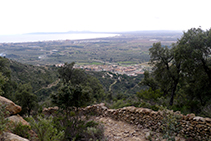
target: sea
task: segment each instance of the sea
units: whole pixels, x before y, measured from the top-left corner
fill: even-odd
[[[101,38],[110,37],[119,36],[119,34],[101,34],[91,33],[83,34],[79,33],[81,34],[28,34],[10,35],[0,35],[0,43],[14,43],[29,42],[46,41],[63,40],[72,40],[89,39]]]

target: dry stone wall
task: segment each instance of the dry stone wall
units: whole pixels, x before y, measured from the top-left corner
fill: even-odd
[[[193,114],[183,115],[179,112],[174,112],[169,110],[165,111],[154,111],[150,109],[146,108],[138,108],[131,106],[118,109],[108,109],[105,105],[104,103],[103,103],[95,105],[86,107],[86,108],[81,109],[84,114],[93,114],[106,117],[110,117],[116,120],[119,120],[133,124],[134,124],[141,127],[150,129],[157,132],[162,132],[163,128],[162,129],[164,123],[165,125],[166,116],[169,115],[173,115],[178,123],[177,128],[179,129],[178,134],[182,135],[183,136],[194,138],[200,140],[204,140],[211,139],[211,119],[209,118],[198,117]]]

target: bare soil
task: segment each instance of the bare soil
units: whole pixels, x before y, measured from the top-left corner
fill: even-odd
[[[138,126],[126,123],[122,121],[117,121],[108,117],[95,117],[94,120],[104,125],[104,134],[108,141],[150,141],[148,140],[155,141],[166,141],[166,139],[163,139],[163,135],[162,134],[151,131],[148,129],[144,129],[140,126]],[[185,141],[185,139],[180,137],[175,137],[176,141]]]

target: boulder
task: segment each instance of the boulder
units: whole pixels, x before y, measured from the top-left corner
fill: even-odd
[[[22,125],[26,125],[30,126],[28,122],[23,119],[20,115],[14,115],[9,117],[8,116],[8,120],[13,123],[22,123]]]
[[[21,137],[12,133],[6,132],[4,132],[2,136],[1,134],[0,140],[7,141],[29,141],[29,140]]]
[[[54,107],[52,107],[44,108],[42,112],[43,114],[49,116],[50,115],[54,115],[57,111],[58,113],[59,108],[56,106]]]
[[[22,116],[16,115],[12,115],[14,116],[11,116],[7,118],[9,121],[9,122],[14,123],[18,124],[16,123],[22,123],[22,125],[26,125],[30,127],[30,124],[21,117]],[[37,134],[32,130],[28,131],[28,133],[29,133],[31,137],[36,138],[37,138]],[[10,124],[13,126],[16,126],[12,124]]]
[[[0,102],[1,104],[6,106],[6,110],[8,110],[9,111],[11,115],[19,113],[22,109],[21,107],[15,104],[15,103],[8,99],[4,97],[0,96]]]

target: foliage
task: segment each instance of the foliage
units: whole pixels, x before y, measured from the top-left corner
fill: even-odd
[[[159,88],[158,84],[159,85],[155,80],[150,74],[148,71],[145,71],[144,74],[144,79],[142,79],[140,83],[139,84],[139,85],[144,86],[148,86],[149,87],[154,91]]]
[[[0,103],[0,134],[1,136],[2,132],[6,130],[8,124],[6,123],[8,123],[8,119],[6,117],[10,114],[8,113],[10,112],[6,111],[6,107]]]
[[[29,139],[30,137],[30,133],[29,133],[31,129],[31,127],[27,125],[23,125],[23,124],[19,122],[20,123],[16,123],[12,126],[15,128],[12,128],[12,133],[13,133],[19,136]]]
[[[61,80],[61,85],[57,93],[53,93],[51,96],[52,100],[52,103],[58,106],[60,110],[61,110],[65,113],[65,117],[62,118],[58,120],[58,119],[55,120],[57,124],[56,125],[58,129],[63,130],[65,135],[65,139],[72,140],[79,140],[84,137],[89,135],[89,139],[95,137],[97,133],[98,135],[98,130],[93,127],[88,128],[83,120],[81,120],[80,112],[78,110],[79,107],[82,107],[92,103],[93,102],[98,101],[102,99],[103,92],[102,87],[99,83],[98,80],[91,76],[87,74],[82,70],[73,68],[74,64],[74,63],[69,64],[65,63],[66,64],[58,69],[59,77]],[[72,111],[75,111],[73,115]]]
[[[85,135],[84,135],[87,141],[90,140],[96,140],[97,141],[98,140],[105,141],[104,134],[104,130],[102,125],[98,125],[98,126],[91,127],[87,127],[86,132],[85,130]]]
[[[91,100],[90,93],[91,90],[87,87],[83,87],[80,85],[73,86],[69,83],[65,84],[57,91],[59,92],[51,95],[52,101],[52,102],[60,108],[66,111],[66,116],[68,116],[70,111],[71,111],[73,107],[74,107],[78,108],[82,106],[86,106]]]
[[[53,123],[58,130],[62,130],[65,131],[65,136],[64,140],[73,140],[78,141],[82,140],[86,141],[95,140],[100,140],[104,141],[105,140],[104,133],[104,129],[102,125],[94,121],[90,120],[89,121],[89,117],[84,118],[86,119],[77,118],[78,115],[72,114],[73,115],[69,115],[69,119],[67,121],[66,118],[60,116],[54,117],[53,121],[54,121]]]
[[[37,103],[37,99],[36,94],[35,96],[32,92],[32,88],[30,84],[29,83],[27,84],[20,84],[16,92],[16,100],[18,104],[22,107],[22,109],[21,113],[23,114],[27,114],[28,116],[30,115],[33,108],[35,108],[35,107]]]
[[[120,100],[116,100],[118,101],[114,102],[110,108],[115,109],[126,107],[131,105],[131,104],[127,102],[122,99]]]
[[[147,87],[142,85],[143,86],[138,85],[139,82],[143,79],[144,75],[140,74],[136,76],[130,76],[123,74],[117,74],[109,72],[114,77],[110,77],[108,74],[108,72],[94,72],[90,71],[87,73],[97,78],[103,86],[104,89],[107,94],[107,95],[112,93],[114,99],[116,96],[117,100],[118,95],[122,94],[124,98],[128,98],[131,94],[132,95],[136,94],[136,92],[141,90],[142,89]]]
[[[47,119],[43,118],[39,116],[36,119],[36,121],[34,118],[30,117],[27,119],[29,122],[31,126],[33,131],[35,131],[38,137],[38,140],[41,141],[55,141],[62,140],[64,136],[64,132],[62,131],[56,130],[58,129],[54,127],[53,123],[53,119],[54,118],[50,117]]]
[[[174,112],[166,109],[168,108],[160,107],[160,110],[162,110],[163,117],[162,122],[161,128],[163,133],[163,138],[166,139],[168,140],[166,141],[175,141],[175,137],[179,132],[180,131],[178,119],[180,118],[180,115],[176,115],[173,113]]]
[[[92,98],[92,102],[98,102],[102,100],[104,93],[103,87],[102,86],[96,78],[92,76],[87,74],[84,70],[80,69],[75,69],[73,68],[74,64],[74,62],[70,64],[67,63],[63,66],[58,69],[59,77],[62,81],[63,85],[66,85],[77,86],[78,88],[79,84],[81,88],[82,86],[84,90],[82,91],[89,91],[90,95]]]
[[[156,43],[149,49],[150,53],[150,63],[153,67],[151,74],[145,71],[144,78],[140,84],[146,85],[152,89],[152,90],[159,89],[163,92],[163,96],[170,99],[168,104],[175,109],[179,108],[180,109],[190,107],[190,112],[200,113],[202,109],[201,107],[205,106],[207,102],[211,97],[210,92],[211,94],[211,60],[210,56],[211,52],[211,30],[204,31],[200,28],[193,28],[183,33],[182,39],[178,39],[177,43],[173,44],[171,48],[166,47],[168,46],[163,47],[160,43]]]
[[[57,82],[57,68],[55,67],[48,66],[42,67],[38,66],[34,66],[26,64],[24,64],[11,60],[9,62],[11,73],[11,80],[22,84],[30,83],[32,87],[32,92],[37,95],[39,100],[43,100],[51,94],[48,94],[52,91],[52,86],[54,83],[52,82]],[[48,92],[49,90],[49,93]]]
[[[0,72],[2,72],[2,74],[6,77],[10,78],[11,77],[10,74],[11,72],[9,68],[9,60],[5,58],[1,57],[0,58]]]
[[[141,99],[150,101],[154,100],[152,101],[157,101],[157,99],[161,97],[162,95],[163,97],[163,92],[160,92],[162,91],[158,89],[154,90],[150,87],[151,88],[144,90],[139,91],[141,92],[137,92],[137,94],[136,94],[139,99]]]
[[[4,96],[5,97],[10,99],[14,99],[14,93],[16,86],[16,84],[13,80],[12,82],[11,75],[11,71],[9,67],[10,61],[8,59],[0,57],[0,95]]]
[[[65,63],[64,66],[62,66],[58,69],[59,77],[65,85],[65,83],[70,83],[68,82],[72,80],[73,81],[74,81],[72,77],[75,75],[73,73],[75,72],[74,68],[73,68],[75,63],[73,62],[69,64],[67,63]]]
[[[8,79],[2,75],[1,71],[0,74],[0,95],[3,95],[4,93],[3,89],[4,85]]]

